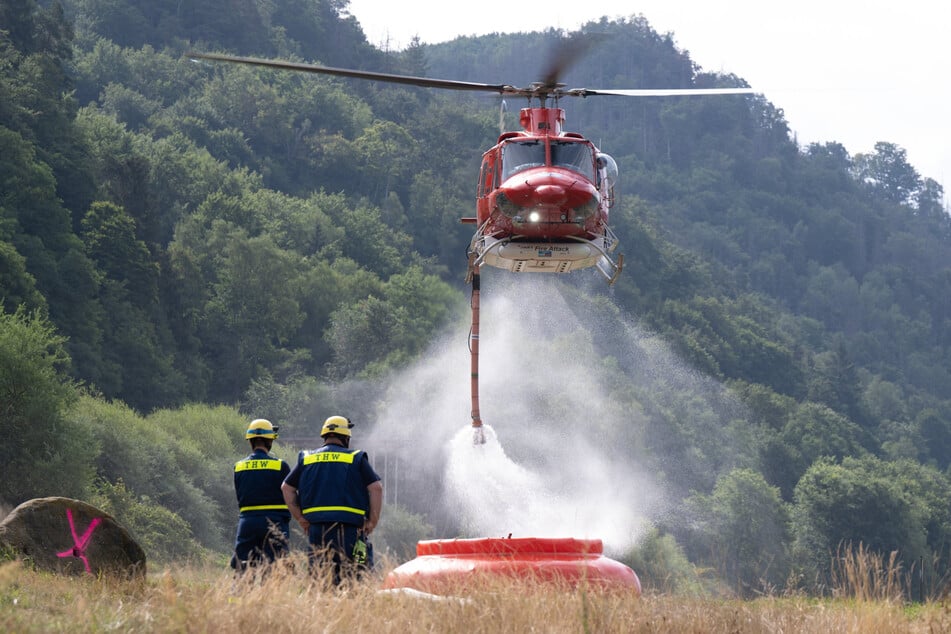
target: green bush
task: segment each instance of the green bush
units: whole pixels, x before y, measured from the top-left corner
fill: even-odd
[[[625,563],[633,569],[640,579],[643,589],[666,593],[670,592],[691,595],[699,595],[703,593],[703,584],[697,570],[688,559],[683,550],[671,534],[662,534],[657,528],[652,527],[633,549],[623,558]]]
[[[90,432],[99,450],[94,459],[97,477],[106,482],[118,482],[120,478],[135,499],[145,499],[170,511],[186,522],[189,528],[189,536],[207,548],[223,551],[229,549],[234,524],[226,520],[236,508],[232,479],[234,462],[246,452],[241,446],[246,421],[232,409],[207,406],[186,406],[180,410],[157,412],[145,419],[121,403],[110,403],[84,396],[70,412],[70,419]]]
[[[177,514],[157,503],[148,496],[137,496],[125,486],[120,478],[115,484],[102,480],[96,486],[97,491],[91,502],[96,506],[111,514],[120,525],[124,526],[145,551],[148,559],[160,562],[167,562],[182,558],[199,559],[205,555],[203,549],[193,537],[190,525]]]

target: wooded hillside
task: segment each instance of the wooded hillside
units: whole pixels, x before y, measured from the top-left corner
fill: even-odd
[[[432,91],[188,61],[182,55],[190,49],[279,57],[344,67],[485,82],[534,82],[557,32],[493,35],[392,52],[371,47],[342,0],[67,1],[0,0],[0,430],[15,449],[0,469],[0,497],[7,505],[50,493],[82,497],[111,509],[164,558],[229,549],[234,509],[229,467],[244,451],[241,431],[250,416],[266,416],[301,438],[326,416],[344,409],[395,442],[407,431],[387,423],[402,372],[430,364],[442,335],[468,326],[465,248],[472,231],[457,220],[472,213],[480,155],[498,136],[498,103]],[[622,179],[612,221],[627,265],[610,290],[589,270],[546,281],[492,277],[486,293],[507,300],[538,287],[570,317],[571,329],[531,342],[540,358],[580,360],[572,377],[538,365],[539,384],[524,380],[526,417],[542,418],[566,435],[579,415],[549,391],[570,394],[579,373],[598,383],[607,403],[583,410],[595,414],[596,443],[612,461],[654,474],[666,508],[630,530],[643,537],[625,556],[648,583],[697,584],[696,566],[717,569],[717,582],[746,593],[783,585],[792,577],[819,591],[830,553],[845,541],[900,555],[936,585],[947,572],[951,526],[951,226],[941,184],[916,172],[899,145],[882,140],[871,153],[853,155],[835,140],[800,148],[792,138],[781,107],[760,98],[588,99],[565,103],[568,123],[618,160]],[[706,72],[642,17],[584,25],[599,45],[571,69],[565,83],[605,88],[737,86],[743,78]],[[403,470],[400,500],[389,499],[387,544],[398,550],[420,538],[464,533],[421,482],[441,481],[439,458]],[[659,372],[657,347],[669,348],[685,379]],[[510,432],[513,451],[536,440]]]

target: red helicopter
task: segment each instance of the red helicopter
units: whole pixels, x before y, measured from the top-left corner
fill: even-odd
[[[486,265],[516,272],[564,273],[593,266],[613,285],[623,268],[623,255],[611,259],[619,241],[609,225],[609,209],[614,205],[618,171],[616,161],[578,133],[564,132],[565,111],[557,105],[562,97],[616,96],[645,97],[752,94],[752,88],[680,89],[568,89],[557,80],[562,71],[592,43],[590,39],[566,40],[543,79],[524,88],[501,84],[488,84],[327,67],[318,65],[209,53],[186,53],[192,60],[211,60],[449,90],[484,92],[527,98],[528,106],[520,110],[521,131],[501,132],[496,144],[484,153],[477,188],[476,216],[463,218],[461,222],[478,226],[468,248],[469,262],[467,280],[472,286],[472,325],[470,330],[472,422],[475,445],[486,443],[479,408],[478,373],[480,266]]]
[[[494,146],[484,153],[477,188],[476,216],[462,218],[461,222],[477,226],[469,248],[470,273],[483,264],[515,272],[562,273],[595,266],[611,285],[623,269],[623,255],[611,259],[619,241],[609,225],[609,210],[614,204],[618,170],[616,161],[578,133],[564,132],[565,111],[557,105],[562,97],[617,96],[665,96],[751,94],[751,88],[594,90],[585,88],[568,89],[556,80],[566,64],[581,53],[578,41],[567,41],[575,45],[565,47],[543,79],[524,88],[507,85],[448,80],[328,67],[319,65],[208,53],[187,52],[188,58],[219,61],[441,89],[495,93],[526,98],[529,106],[520,110],[521,131],[502,132]]]

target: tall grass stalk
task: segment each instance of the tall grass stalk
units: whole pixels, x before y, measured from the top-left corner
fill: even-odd
[[[860,543],[856,549],[849,544],[840,546],[832,562],[832,579],[833,595],[837,597],[869,602],[875,601],[901,603],[904,596],[909,596],[911,584],[910,574],[904,573],[896,551],[891,552],[887,559],[884,554],[869,550],[865,545]]]

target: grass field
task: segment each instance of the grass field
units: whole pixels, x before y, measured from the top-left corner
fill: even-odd
[[[584,588],[562,589],[520,581],[494,580],[469,589],[463,597],[433,597],[380,591],[383,572],[341,592],[289,566],[277,567],[266,577],[250,574],[236,581],[227,568],[199,566],[172,567],[152,573],[138,583],[36,572],[17,560],[0,563],[0,631],[5,632],[294,632],[458,632],[463,633],[548,632],[674,632],[785,633],[789,632],[932,633],[951,631],[951,606],[942,600],[912,605],[887,596],[887,588],[865,588],[838,598],[818,599],[801,596],[766,597],[753,600],[701,598],[646,593],[639,597],[627,592],[599,592]]]

